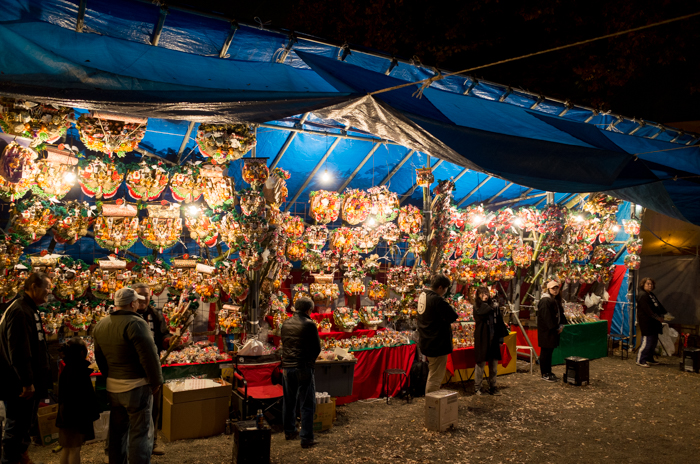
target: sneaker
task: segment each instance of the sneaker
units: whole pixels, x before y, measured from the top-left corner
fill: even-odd
[[[550,382],[557,382],[558,379],[552,374],[545,374],[547,375],[542,375],[541,378],[542,380]]]
[[[483,394],[481,390],[477,390],[475,393],[475,396],[482,396]]]
[[[654,360],[655,361],[647,361],[647,363],[645,364],[652,365],[659,365],[660,363]]]
[[[650,367],[648,363],[644,362],[646,363],[635,363],[639,366],[644,368],[648,368]]]
[[[298,438],[299,437],[299,433],[298,432],[294,432],[292,433],[285,433],[285,439],[288,440],[294,440]]]
[[[502,394],[498,391],[496,387],[491,387],[488,392],[490,396],[501,396]]]
[[[302,441],[301,443],[301,447],[305,449],[310,448],[319,444],[319,442],[315,440],[310,440],[312,441]]]
[[[552,373],[551,372],[550,377],[551,379],[556,382],[560,380],[561,379],[554,374]]]
[[[160,456],[165,454],[165,450],[163,446],[160,444],[156,443],[152,451],[152,455]]]

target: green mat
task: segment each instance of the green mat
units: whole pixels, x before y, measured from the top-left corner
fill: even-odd
[[[590,359],[595,359],[607,356],[607,337],[608,323],[605,319],[601,321],[565,326],[560,337],[560,345],[554,350],[553,354],[552,365],[565,364],[565,358],[572,356],[578,356]]]

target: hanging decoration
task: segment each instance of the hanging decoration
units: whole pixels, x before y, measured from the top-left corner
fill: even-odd
[[[148,216],[142,219],[139,228],[138,234],[144,246],[150,249],[156,250],[160,253],[179,242],[182,231],[182,222],[179,205],[165,201],[158,204],[147,205]]]
[[[275,208],[279,208],[286,200],[288,196],[288,190],[286,182],[291,176],[289,172],[280,168],[275,168],[270,175],[264,184],[263,192],[268,203],[272,205]]]
[[[240,220],[238,214],[232,211],[221,216],[219,227],[220,241],[226,243],[230,250],[235,251],[245,242],[246,238],[243,233]]]
[[[152,201],[158,198],[165,189],[168,183],[169,177],[168,171],[162,167],[162,163],[150,165],[144,161],[137,165],[135,165],[126,173],[126,185],[130,196],[136,200],[148,201]]]
[[[30,146],[40,149],[46,144],[52,144],[65,135],[74,120],[73,109],[66,107],[42,104],[33,102],[2,98],[0,102],[0,129],[8,134],[31,139]]]
[[[304,222],[302,218],[298,216],[294,216],[287,212],[283,214],[282,220],[282,224],[281,226],[284,233],[291,239],[296,239],[301,238],[304,233],[305,227]]]
[[[380,235],[376,230],[363,226],[359,227],[352,228],[353,236],[354,248],[361,253],[368,253],[374,250],[379,241]]]
[[[246,216],[259,216],[263,213],[265,206],[265,199],[261,192],[251,189],[245,189],[238,192],[240,199],[240,204],[241,212]]]
[[[417,187],[429,187],[434,181],[434,177],[432,168],[428,167],[421,168],[416,168]]]
[[[311,226],[307,227],[304,233],[304,239],[310,246],[314,251],[320,251],[324,246],[328,238],[328,229],[323,225],[321,226]]]
[[[364,191],[357,189],[347,189],[343,197],[342,208],[342,219],[351,225],[356,225],[366,220],[370,213],[370,207],[371,207],[369,195]]]
[[[602,193],[593,193],[588,196],[587,200],[583,205],[583,209],[593,214],[597,214],[603,217],[616,214],[622,201],[609,195]]]
[[[252,130],[248,124],[203,124],[199,126],[196,138],[197,145],[200,152],[204,157],[211,158],[212,163],[217,164],[224,164],[241,158],[251,149],[256,145],[256,138]]]
[[[224,206],[226,202],[233,200],[235,195],[234,180],[223,173],[223,167],[219,166],[205,166],[200,168],[200,175],[203,179],[204,188],[203,189],[203,196],[205,201],[209,208],[214,209],[220,208]]]
[[[287,258],[291,261],[300,261],[304,259],[306,255],[306,245],[304,241],[299,239],[289,239],[286,246],[286,254]]]
[[[267,165],[267,158],[243,158],[242,176],[243,180],[249,184],[250,184],[253,189],[259,190],[268,179],[270,174]]]
[[[0,237],[0,268],[9,269],[13,269],[19,262],[24,249],[29,243],[16,234],[5,234],[4,239]]]
[[[327,224],[337,220],[340,212],[343,197],[336,192],[323,190],[310,192],[310,212],[313,218],[320,224]]]
[[[386,186],[370,187],[367,191],[370,203],[370,215],[374,217],[378,223],[383,223],[393,221],[397,216],[399,212],[399,202],[397,194],[393,192],[390,192]]]
[[[139,118],[105,112],[93,112],[89,114],[83,114],[77,119],[76,126],[80,133],[80,138],[87,149],[107,154],[111,157],[115,155],[120,158],[137,149],[140,142],[144,137],[147,125],[147,118]]]
[[[365,274],[361,267],[355,267],[346,271],[343,278],[343,285],[344,291],[347,296],[353,296],[364,295],[366,289],[363,281]]]
[[[423,215],[419,209],[412,205],[408,205],[401,208],[399,213],[398,224],[400,231],[405,234],[418,234],[422,229]]]
[[[125,169],[122,163],[117,164],[94,157],[78,161],[78,179],[83,193],[91,198],[102,199],[111,199],[116,195],[121,184],[124,179]]]
[[[70,201],[60,208],[64,208],[65,212],[52,228],[53,235],[56,242],[72,245],[78,240],[86,235],[90,226],[95,222],[96,218],[90,206],[87,202],[81,202],[77,201]]]
[[[11,209],[10,227],[9,231],[16,234],[21,238],[31,243],[40,240],[57,221],[60,217],[53,206],[49,202],[42,200],[24,200]]]
[[[200,247],[214,247],[218,242],[219,233],[218,230],[218,216],[214,216],[210,210],[202,209],[192,206],[184,208],[185,214],[185,223],[189,231],[190,238],[194,240]]]
[[[376,304],[385,299],[388,298],[388,289],[387,285],[381,283],[378,281],[374,280],[369,283],[368,295],[369,299],[373,301]]]
[[[339,252],[344,254],[349,252],[353,249],[354,243],[354,235],[352,229],[345,227],[339,227],[339,228],[332,230],[330,234],[330,241],[329,245],[332,250],[338,250]]]
[[[12,141],[5,149],[0,158],[0,199],[7,202],[14,202],[24,197],[31,188],[36,177],[37,171],[37,167],[35,161],[37,154],[32,149],[25,148]]]
[[[174,199],[179,202],[190,203],[197,201],[201,197],[205,187],[205,179],[202,175],[198,166],[190,165],[180,166],[175,168],[169,183],[171,193]]]
[[[49,198],[62,199],[70,190],[75,185],[76,175],[73,167],[78,164],[78,159],[70,152],[47,147],[47,158],[37,162],[36,176],[32,188],[32,192],[37,196]]]
[[[360,321],[360,316],[358,311],[347,307],[337,307],[333,312],[333,316],[334,322],[337,327],[344,332],[352,332],[356,328]]]
[[[116,254],[129,249],[135,244],[138,238],[139,226],[139,221],[137,215],[138,210],[135,205],[129,204],[120,199],[114,204],[103,204],[101,207],[101,216],[97,217],[94,227],[94,237],[96,242],[99,246]]]
[[[397,293],[404,294],[413,290],[417,283],[414,275],[410,267],[401,266],[397,266],[388,269],[387,274],[387,282],[389,287]]]
[[[640,223],[638,220],[634,219],[630,219],[628,220],[622,220],[623,225],[625,233],[629,234],[630,235],[639,235],[640,233]]]

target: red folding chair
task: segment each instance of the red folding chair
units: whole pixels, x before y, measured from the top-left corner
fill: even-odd
[[[281,402],[283,398],[283,389],[282,385],[273,385],[271,378],[273,370],[280,364],[276,363],[240,365],[236,364],[234,367],[234,380],[233,393],[238,398],[240,407],[241,417],[244,420],[253,415],[257,409],[262,409],[264,414]]]

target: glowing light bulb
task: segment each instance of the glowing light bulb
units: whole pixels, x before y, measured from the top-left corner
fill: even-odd
[[[580,222],[584,221],[584,220],[583,216],[579,215],[578,215],[574,217],[574,219],[576,222]]]
[[[485,218],[485,217],[481,215],[477,215],[473,217],[472,221],[472,225],[478,225],[482,224]]]
[[[192,216],[196,216],[198,215],[200,211],[198,207],[195,205],[191,205],[188,209],[190,215]]]
[[[618,232],[621,230],[620,226],[618,225],[616,225],[612,227],[613,231]]]
[[[324,183],[328,183],[331,181],[332,177],[330,173],[329,173],[327,169],[325,169],[321,176],[321,181]]]
[[[374,217],[370,217],[368,221],[368,225],[371,226],[371,227],[376,225],[376,221]]]
[[[64,182],[68,183],[72,183],[75,182],[76,178],[76,177],[75,173],[71,171],[68,171],[63,174],[63,178]]]
[[[520,218],[516,218],[513,222],[514,225],[518,227],[521,227],[523,224],[523,220]]]

